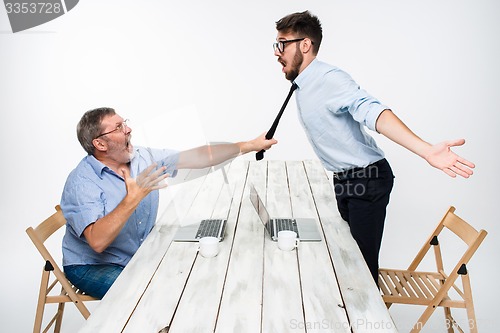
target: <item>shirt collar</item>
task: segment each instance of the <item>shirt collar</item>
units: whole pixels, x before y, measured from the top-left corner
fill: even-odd
[[[89,164],[94,171],[96,175],[100,177],[101,179],[103,178],[102,175],[105,169],[108,170],[110,170],[107,166],[95,158],[96,157],[92,155],[88,155],[86,158],[87,163]]]
[[[311,62],[297,77],[293,82],[297,85],[299,89],[305,85],[306,85],[310,76],[310,75],[319,62],[315,57]]]
[[[103,173],[106,172],[112,173],[116,175],[116,173],[110,168],[98,160],[92,155],[88,155],[86,158],[87,162],[91,167],[95,173],[99,178],[103,179]],[[134,163],[138,154],[138,150],[134,147],[136,151],[136,152],[132,158],[131,165],[131,167]],[[121,178],[121,175],[117,175],[120,176]]]

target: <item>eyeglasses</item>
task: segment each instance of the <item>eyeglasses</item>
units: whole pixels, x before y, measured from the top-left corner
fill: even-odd
[[[122,131],[125,135],[126,133],[127,128],[129,128],[127,124],[128,119],[125,119],[123,122],[118,125],[115,129],[101,134],[94,138],[96,139],[103,136],[117,131]]]
[[[286,45],[288,43],[296,42],[304,40],[306,38],[297,38],[299,39],[285,40],[278,41],[272,45],[275,52],[278,51],[281,53],[283,53]]]

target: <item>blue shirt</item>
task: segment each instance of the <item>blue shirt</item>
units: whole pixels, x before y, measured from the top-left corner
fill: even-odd
[[[114,241],[101,253],[95,252],[88,244],[83,234],[84,228],[113,211],[123,199],[127,193],[124,179],[91,155],[87,155],[68,176],[61,198],[61,207],[67,222],[62,245],[63,255],[63,265],[108,264],[126,265],[152,229],[156,220],[159,203],[159,195],[158,190],[150,192],[140,203]],[[166,172],[174,176],[179,155],[178,151],[153,149],[141,147],[134,147],[134,155],[130,164],[131,177],[135,177],[152,163],[156,162],[158,167],[167,166]]]
[[[357,167],[364,167],[384,158],[384,153],[377,145],[374,139],[365,131],[364,126],[374,131],[377,119],[381,112],[388,108],[357,85],[350,75],[338,68],[314,59],[298,76],[294,81],[298,86],[296,92],[296,100],[300,121],[315,152],[326,169],[335,172],[345,171]]]

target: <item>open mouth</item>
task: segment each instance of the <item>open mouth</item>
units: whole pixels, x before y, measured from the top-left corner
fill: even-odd
[[[280,58],[279,57],[278,61],[282,66],[282,71],[284,72],[286,66],[286,62]]]
[[[131,135],[128,135],[126,139],[125,146],[127,151],[131,151],[133,148],[133,147],[131,143]]]

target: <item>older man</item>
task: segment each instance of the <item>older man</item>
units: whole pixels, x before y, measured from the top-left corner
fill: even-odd
[[[166,186],[162,181],[170,175],[175,175],[177,169],[203,168],[216,165],[245,153],[267,149],[276,143],[276,139],[266,140],[264,136],[245,142],[204,146],[181,152],[168,149],[154,149],[142,147],[134,147],[131,142],[131,129],[125,120],[111,108],[98,108],[85,113],[77,125],[77,136],[87,155],[69,175],[62,194],[61,207],[67,222],[66,232],[63,241],[63,265],[65,274],[73,284],[91,296],[102,298],[152,229],[156,220],[159,201],[158,190]]]

